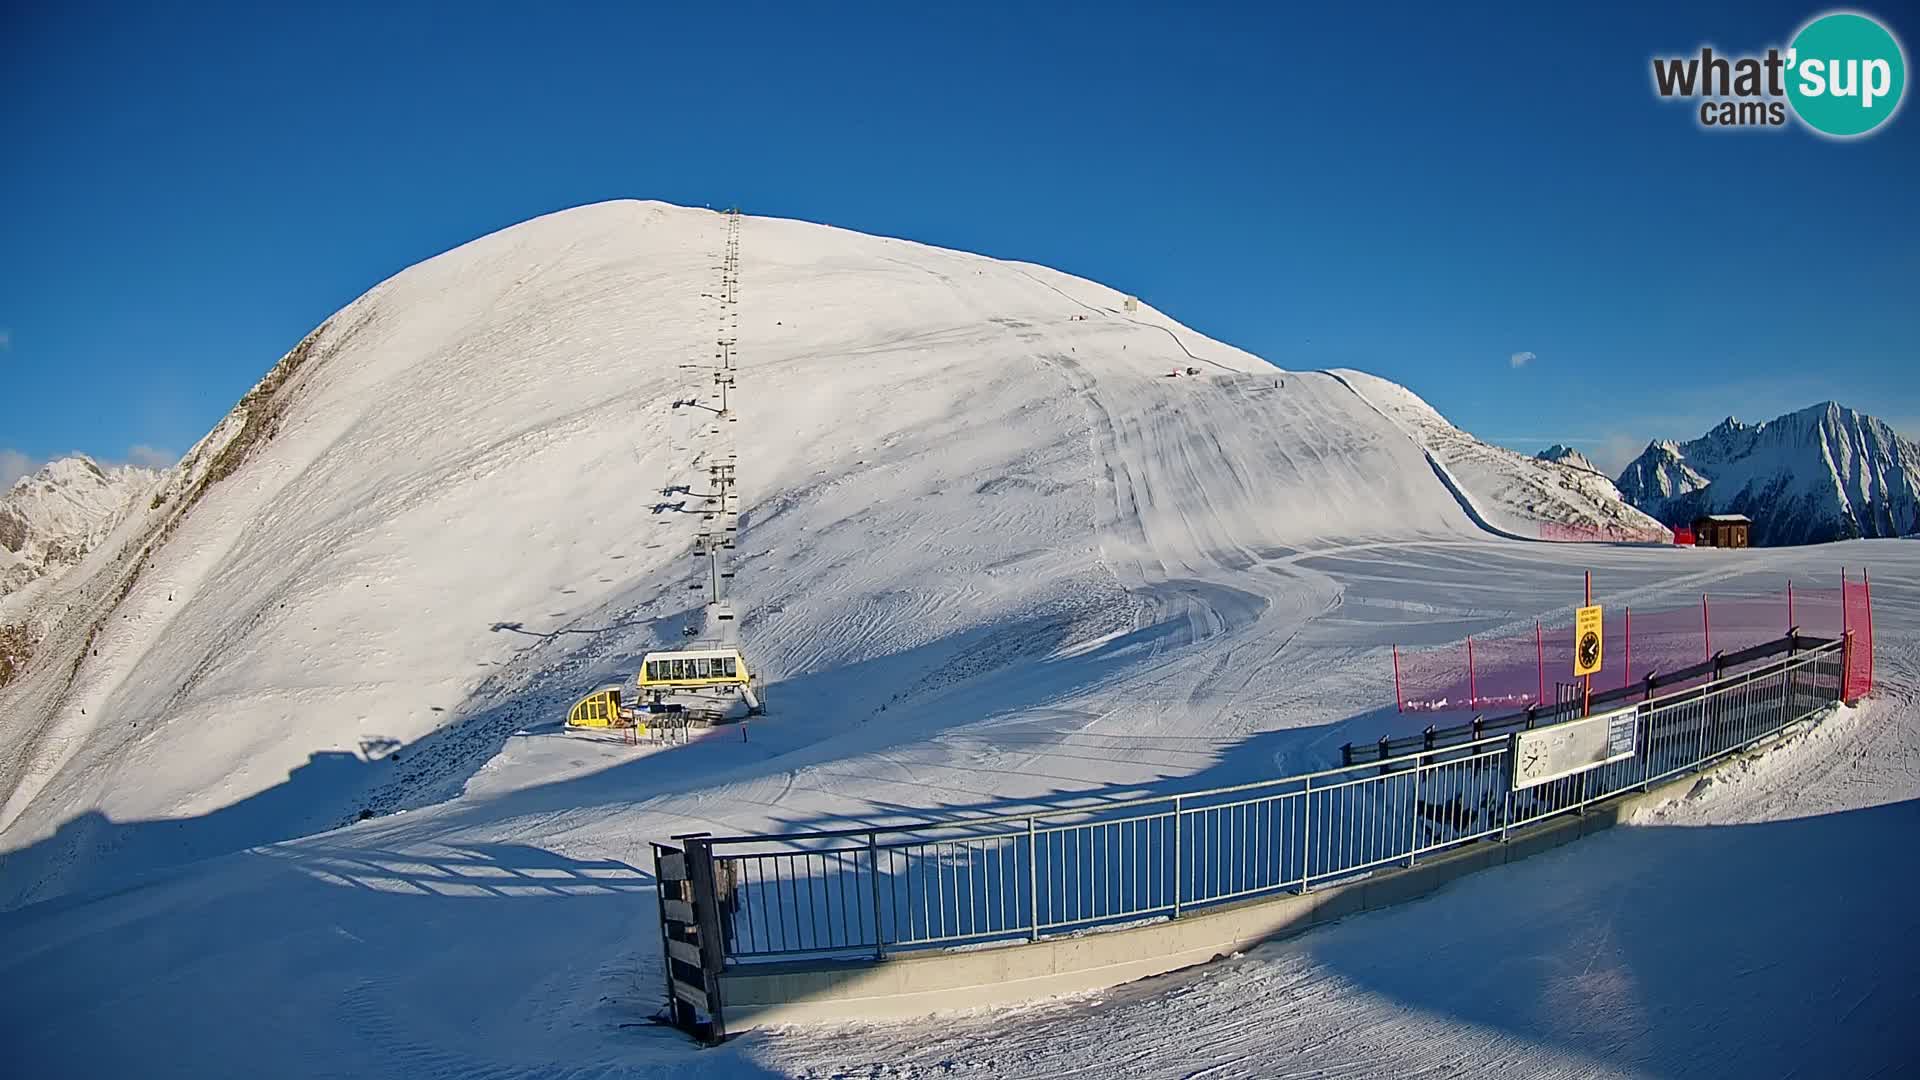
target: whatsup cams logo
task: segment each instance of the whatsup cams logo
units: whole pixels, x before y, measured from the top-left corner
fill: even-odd
[[[1652,59],[1653,87],[1660,98],[1697,100],[1697,122],[1704,128],[1781,128],[1793,117],[1820,135],[1838,138],[1862,136],[1881,128],[1899,109],[1905,85],[1906,60],[1900,43],[1882,22],[1854,11],[1821,14],[1802,27],[1784,50],[1771,46],[1764,54],[1727,56],[1703,46],[1696,55]]]

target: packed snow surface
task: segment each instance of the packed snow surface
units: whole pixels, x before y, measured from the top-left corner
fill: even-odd
[[[725,218],[656,204],[620,203],[573,210],[490,236],[395,276],[331,319],[255,402],[190,455],[183,477],[218,475],[178,517],[123,524],[120,546],[150,551],[135,573],[103,556],[75,570],[74,606],[105,605],[88,645],[70,619],[72,666],[37,666],[0,703],[14,759],[0,868],[0,1017],[12,1055],[32,1075],[520,1076],[1137,1075],[1686,1073],[1741,1075],[1741,1038],[1868,1069],[1903,1048],[1916,926],[1902,864],[1838,854],[1890,850],[1920,788],[1909,699],[1915,656],[1890,647],[1880,674],[1893,693],[1785,752],[1801,756],[1644,824],[1214,968],[999,1017],[756,1034],[711,1052],[646,1022],[662,995],[648,841],[696,830],[731,832],[1222,784],[1324,765],[1345,740],[1421,725],[1393,715],[1387,645],[1454,641],[1568,608],[1588,567],[1604,600],[1649,605],[1707,589],[1772,593],[1783,579],[1872,564],[1884,644],[1911,640],[1920,550],[1897,542],[1745,553],[1517,542],[1544,521],[1456,471],[1392,385],[1351,373],[1291,373],[1198,335],[1110,289],[1043,269],[782,220],[743,221],[738,314],[717,300]],[[714,414],[699,363],[736,337],[740,372],[732,430],[746,512],[733,582],[741,642],[768,677],[769,716],[676,746],[631,746],[559,733],[563,708],[700,619],[689,553]]]

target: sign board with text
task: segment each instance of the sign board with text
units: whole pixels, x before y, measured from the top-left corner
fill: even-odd
[[[1599,604],[1577,609],[1575,624],[1575,655],[1573,672],[1575,676],[1591,676],[1601,669],[1603,658],[1603,628],[1602,609]]]
[[[1513,733],[1510,749],[1513,763],[1512,788],[1518,791],[1632,757],[1637,750],[1638,706],[1629,706],[1558,724]]]

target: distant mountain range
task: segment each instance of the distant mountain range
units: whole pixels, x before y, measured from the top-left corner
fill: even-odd
[[[1866,537],[1904,536],[1920,532],[1920,447],[1874,417],[1829,401],[1751,426],[1730,417],[1699,438],[1683,442],[1655,441],[1619,475],[1618,488],[1626,501],[1668,525],[1682,525],[1705,513],[1738,513],[1753,518],[1752,541],[1759,545],[1787,545]]]
[[[1605,475],[1596,464],[1577,450],[1560,444],[1555,445],[1535,455],[1536,459],[1579,469],[1600,476]]]
[[[134,466],[104,467],[82,454],[52,461],[34,473],[17,480],[10,490],[0,494],[0,598],[45,577],[53,576],[80,562],[115,526],[138,499],[149,494],[162,473]]]

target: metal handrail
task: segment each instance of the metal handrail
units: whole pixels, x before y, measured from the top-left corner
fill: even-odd
[[[1094,804],[1039,806],[1025,813],[764,835],[686,838],[715,872],[710,897],[727,962],[923,948],[1011,939],[1171,916],[1244,898],[1310,888],[1393,865],[1410,865],[1433,852],[1520,830],[1725,756],[1812,716],[1844,693],[1847,642],[1817,644],[1795,657],[1636,705],[1637,744],[1634,756],[1537,786],[1515,789],[1509,734],[1291,776]]]
[[[1662,703],[1696,691],[1701,687],[1683,687],[1663,696],[1654,694],[1655,689],[1708,676],[1718,677],[1727,670],[1786,652],[1787,658],[1752,673],[1764,674],[1780,665],[1790,664],[1797,654],[1824,646],[1839,646],[1839,640],[1802,635],[1795,626],[1783,637],[1731,653],[1719,652],[1707,660],[1669,672],[1654,670],[1638,681],[1599,691],[1592,696],[1591,705],[1600,706],[1640,696],[1642,703]],[[1403,737],[1380,740],[1391,749],[1403,745],[1423,749],[1439,749],[1441,741],[1465,735],[1537,726],[1533,721],[1559,713],[1560,707],[1542,702],[1518,711],[1490,718],[1477,717],[1474,721]],[[1351,764],[1381,764],[1379,759],[1362,760],[1361,756],[1380,744],[1349,744],[1343,747],[1343,757]]]
[[[1168,802],[1176,798],[1199,799],[1297,783],[1308,784],[1323,777],[1359,771],[1375,772],[1383,768],[1418,760],[1439,752],[1457,752],[1507,742],[1508,734],[1496,734],[1443,746],[1425,747],[1386,758],[1337,766],[1317,771],[1214,788],[1152,795],[1091,805],[1039,804],[1029,811],[943,820],[931,819],[887,825],[859,825],[840,829],[715,836],[705,839],[715,845],[833,839],[891,833],[950,830],[1023,822],[1031,818],[1097,814]],[[1736,688],[1745,681],[1774,674],[1809,656],[1840,649],[1840,641],[1811,639],[1801,636],[1797,640],[1807,647],[1797,655],[1769,666],[1726,676],[1723,686],[1693,687],[1637,703],[1644,708],[1658,708],[1683,701],[1689,694],[1705,696]]]

